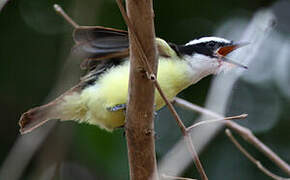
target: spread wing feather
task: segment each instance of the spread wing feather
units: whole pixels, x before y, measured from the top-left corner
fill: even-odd
[[[129,50],[128,52],[129,45],[128,32],[111,28],[107,28],[100,26],[96,26],[88,27],[82,26],[74,30],[73,36],[76,43],[72,50],[74,54],[75,53],[79,55],[84,59],[99,60],[107,59],[112,58],[125,57],[129,55]]]
[[[76,43],[72,50],[74,54],[75,53],[81,56],[84,60],[81,65],[81,68],[90,70],[95,69],[97,65],[98,69],[104,66],[98,66],[100,64],[106,64],[108,59],[114,59],[118,60],[123,59],[129,56],[129,45],[128,32],[126,31],[116,29],[112,28],[108,28],[100,26],[82,26],[75,29],[73,35],[74,40]],[[157,38],[156,40],[157,44],[157,48],[160,56],[166,57],[170,57],[174,54],[175,46],[171,43],[167,44],[164,40]],[[111,63],[113,62],[109,61]]]

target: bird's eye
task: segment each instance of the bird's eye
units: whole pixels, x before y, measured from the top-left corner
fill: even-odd
[[[207,43],[207,46],[213,48],[215,45],[215,43],[211,41]]]

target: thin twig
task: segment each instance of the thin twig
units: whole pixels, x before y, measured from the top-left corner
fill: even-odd
[[[228,121],[225,124],[227,127],[235,131],[241,135],[244,140],[248,142],[254,146],[267,157],[273,162],[280,168],[289,175],[290,175],[290,166],[283,160],[274,152],[257,138],[249,129],[242,126],[234,122]]]
[[[187,178],[174,176],[170,176],[165,174],[163,174],[160,176],[164,179],[169,179],[182,180],[195,180],[197,179]]]
[[[162,98],[163,98],[169,109],[177,122],[177,123],[180,128],[180,131],[181,129],[183,135],[186,136],[188,134],[186,128],[178,114],[175,109],[171,102],[170,102],[162,90],[159,84],[156,79],[155,84],[155,85]]]
[[[189,131],[198,126],[211,123],[219,122],[223,122],[236,119],[244,119],[249,115],[247,114],[240,114],[242,115],[228,117],[216,119],[203,121],[196,123],[189,127],[187,127],[187,131]]]
[[[147,58],[139,40],[137,36],[136,31],[134,27],[128,17],[124,7],[123,8],[122,0],[116,0],[117,4],[119,8],[123,18],[128,27],[128,29],[132,32],[133,36],[132,36],[134,41],[136,42],[137,50],[140,57],[141,57],[142,63],[146,68],[147,71],[150,75],[153,74],[153,71],[150,65],[147,60]]]
[[[70,24],[75,28],[79,28],[80,27],[75,21],[70,18],[70,16],[68,16],[66,12],[62,9],[62,7],[57,4],[53,4],[55,5],[53,6],[56,12],[60,15]]]
[[[290,175],[290,166],[275,153],[268,147],[264,144],[256,137],[254,135],[249,129],[242,126],[232,121],[226,121],[225,124],[227,127],[235,131],[240,135],[241,135],[244,140],[252,144],[253,145],[261,152],[280,168],[282,170],[289,175]],[[223,116],[209,110],[201,107],[197,105],[191,103],[187,101],[176,97],[177,98],[174,98],[173,102],[182,107],[187,109],[214,117],[219,118],[223,118]]]
[[[177,105],[183,108],[188,110],[197,112],[201,114],[203,114],[216,118],[223,118],[225,117],[215,112],[209,110],[197,105],[183,99],[176,97],[175,97],[172,102],[172,103]]]
[[[150,76],[150,78],[154,84],[158,91],[161,96],[169,108],[182,132],[183,135],[185,139],[188,149],[190,152],[192,156],[196,166],[203,180],[207,180],[208,179],[200,161],[192,142],[192,140],[189,134],[186,130],[186,128],[183,123],[173,106],[164,93],[161,88],[152,70],[150,65],[147,60],[147,58],[135,32],[135,28],[134,27],[131,23],[122,4],[122,0],[116,0],[122,15],[128,27],[132,34],[133,39],[136,43],[138,52],[144,65],[145,65],[147,71]]]
[[[276,180],[289,180],[289,178],[280,177],[280,176],[274,174],[264,167],[261,163],[261,162],[256,159],[245,149],[244,149],[234,137],[229,129],[226,129],[225,132],[226,134],[239,150],[253,163],[263,172],[270,177]]]

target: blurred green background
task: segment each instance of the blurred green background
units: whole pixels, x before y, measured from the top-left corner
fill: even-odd
[[[26,180],[35,179],[109,179],[128,179],[128,166],[126,144],[122,129],[109,133],[93,126],[71,122],[61,123],[53,120],[26,137],[28,138],[35,133],[40,133],[49,127],[55,125],[41,143],[25,166],[20,176],[16,175],[18,171],[16,166],[4,166],[9,153],[13,157],[11,149],[19,135],[18,121],[22,113],[32,107],[40,105],[58,96],[62,92],[78,82],[79,77],[84,73],[79,70],[80,59],[70,56],[70,50],[73,44],[71,35],[73,28],[53,11],[53,3],[60,4],[76,22],[82,25],[100,25],[122,29],[126,28],[116,4],[114,0],[68,0],[64,1],[46,0],[14,0],[7,3],[0,13],[0,108],[1,112],[0,141],[0,168],[3,175],[0,179],[22,179]],[[289,11],[279,11],[278,3],[285,3],[289,6],[289,1],[250,0],[236,0],[202,1],[198,0],[168,1],[154,1],[156,35],[169,41],[181,44],[197,37],[213,35],[216,30],[226,21],[232,18],[240,18],[247,21],[261,8],[272,7],[282,20],[277,23],[276,30],[281,36],[289,38]],[[235,148],[222,132],[201,153],[201,159],[210,179],[270,179],[263,174],[239,152]],[[278,118],[263,131],[257,131],[257,136],[267,144],[285,160],[290,163],[289,100],[283,96],[276,86],[266,83],[262,86],[256,87],[254,83],[242,82],[236,88],[250,87],[257,90],[256,98],[260,92],[265,92],[264,88],[271,88],[270,95],[266,95],[260,98],[262,105],[264,97],[270,97],[274,94],[278,95],[279,107]],[[159,159],[170,150],[181,134],[167,110],[163,109],[157,116],[156,127],[157,136],[156,141],[157,156]],[[204,105],[208,90],[212,77],[207,77],[197,84],[183,91],[179,96],[200,105]],[[262,155],[252,148],[247,146],[255,156],[274,172],[282,176],[287,176]],[[177,108],[186,124],[192,124],[198,115]],[[192,163],[184,173],[184,176],[194,178],[198,177]],[[250,128],[259,128],[259,124],[245,123]],[[263,109],[257,113],[271,112],[272,107]],[[244,113],[237,107],[233,111],[239,113]],[[34,141],[32,140],[25,147],[29,148]],[[170,136],[166,135],[165,130],[169,131],[170,126]]]

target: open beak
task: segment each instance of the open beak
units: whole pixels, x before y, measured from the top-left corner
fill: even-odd
[[[217,50],[217,54],[220,56],[225,56],[233,51],[234,51],[234,50],[247,45],[251,43],[245,42],[241,42],[239,43],[234,43],[234,44],[222,47]]]
[[[231,59],[224,57],[236,49],[240,48],[241,47],[245,46],[249,44],[248,42],[241,42],[239,43],[234,43],[234,44],[222,47],[217,50],[216,53],[220,60],[233,64],[239,67],[241,67],[245,69],[247,69],[247,66],[245,66],[234,61],[230,60]]]

